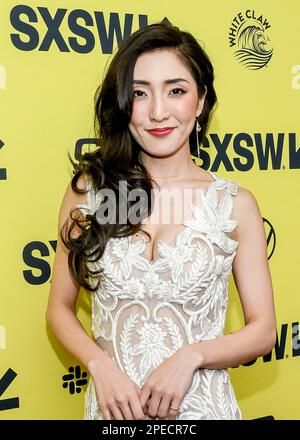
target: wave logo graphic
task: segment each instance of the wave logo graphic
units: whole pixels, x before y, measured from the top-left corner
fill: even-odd
[[[245,67],[250,70],[258,70],[266,66],[269,62],[273,54],[273,48],[270,47],[270,39],[266,32],[271,26],[268,20],[262,15],[257,15],[254,10],[247,10],[243,13],[241,12],[236,15],[232,21],[229,31],[229,41],[230,47],[235,47],[234,54],[235,58]]]

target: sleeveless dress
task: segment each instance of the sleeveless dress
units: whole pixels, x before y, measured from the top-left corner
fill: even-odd
[[[88,262],[92,270],[101,266],[104,270],[99,288],[91,297],[92,317],[92,332],[95,341],[133,381],[141,387],[153,370],[165,359],[177,351],[183,345],[212,339],[223,336],[228,302],[228,280],[232,270],[232,266],[238,244],[234,239],[234,231],[238,222],[231,218],[234,197],[237,193],[240,184],[211,173],[213,180],[205,183],[195,204],[190,204],[190,215],[181,222],[173,239],[167,242],[158,239],[157,250],[157,257],[150,261],[143,255],[147,245],[147,236],[138,239],[134,236],[119,238],[112,238],[108,241],[103,256],[95,263]],[[195,420],[242,419],[242,414],[237,402],[228,369],[214,369],[200,368],[195,371],[191,385],[180,404],[177,420]],[[104,420],[98,405],[93,379],[90,377],[85,395],[84,420]],[[91,181],[87,179],[86,205],[76,205],[83,214],[94,214],[99,206],[102,197],[94,189]],[[148,416],[148,420],[154,419]]]

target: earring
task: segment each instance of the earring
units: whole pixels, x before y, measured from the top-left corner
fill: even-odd
[[[196,118],[196,131],[197,147],[197,153],[199,160],[200,158],[200,152],[199,141],[198,134],[201,130],[201,127],[198,121],[198,118]]]

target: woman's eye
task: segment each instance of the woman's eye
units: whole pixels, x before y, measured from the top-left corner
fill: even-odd
[[[136,97],[143,96],[141,95],[145,92],[139,90],[135,90],[133,93],[133,96]]]
[[[182,89],[180,88],[176,88],[172,90],[172,92],[177,91],[178,92],[179,90],[180,93],[175,93],[175,95],[180,95],[185,93],[186,92]]]

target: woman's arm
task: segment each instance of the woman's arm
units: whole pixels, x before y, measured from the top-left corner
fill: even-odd
[[[72,354],[80,363],[86,367],[93,378],[99,405],[105,419],[141,419],[145,417],[140,404],[139,397],[140,391],[135,383],[122,371],[118,368],[114,362],[96,343],[87,333],[76,315],[76,304],[80,288],[77,282],[72,278],[68,266],[68,251],[62,242],[59,234],[53,267],[50,293],[46,313],[46,319],[49,326],[56,337],[68,352]],[[69,183],[60,208],[58,227],[60,231],[71,211],[77,204],[85,204],[85,194],[75,194]],[[72,232],[74,239],[81,232],[76,227]],[[77,183],[80,188],[85,188],[85,182],[84,178]]]
[[[89,370],[91,364],[97,360],[102,361],[106,355],[93,340],[89,337],[84,328],[76,316],[75,309],[80,287],[76,281],[71,276],[68,266],[68,252],[61,240],[59,233],[65,221],[69,216],[69,212],[78,204],[83,202],[84,195],[76,194],[75,195],[69,183],[64,196],[59,213],[57,245],[52,272],[52,276],[51,285],[46,313],[46,319],[48,324],[52,331],[65,348]],[[74,234],[78,233],[76,228]]]
[[[243,309],[245,326],[235,332],[212,340],[202,341],[191,345],[193,356],[196,361],[197,368],[204,368],[217,369],[233,367],[243,364],[258,357],[270,353],[276,341],[276,322],[272,284],[268,263],[266,237],[262,217],[256,200],[253,194],[247,189],[240,187],[237,196],[235,197],[232,218],[239,221],[236,231],[236,238],[238,242],[237,253],[234,259],[232,271]]]

